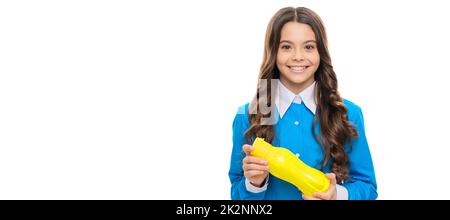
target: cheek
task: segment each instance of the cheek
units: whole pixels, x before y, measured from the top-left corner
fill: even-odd
[[[310,55],[309,59],[314,66],[318,66],[320,63],[320,56],[318,52],[316,53],[311,54],[311,57]]]
[[[288,59],[288,55],[284,54],[278,54],[277,56],[276,63],[278,67],[278,68],[283,67],[286,63]]]
[[[276,61],[276,65],[278,68],[279,70],[281,68],[283,64],[282,57],[278,55],[277,56]]]

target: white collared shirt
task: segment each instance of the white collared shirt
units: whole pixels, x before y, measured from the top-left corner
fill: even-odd
[[[282,118],[292,103],[301,104],[303,100],[306,107],[314,114],[315,114],[317,106],[315,99],[315,95],[314,91],[316,86],[316,82],[315,81],[301,92],[299,94],[295,94],[291,91],[278,79],[278,94],[275,98],[275,104],[280,115],[280,118]]]
[[[291,91],[278,79],[278,87],[277,94],[275,97],[275,104],[281,119],[289,108],[292,103],[301,104],[303,100],[306,107],[314,114],[315,114],[317,108],[317,104],[315,98],[315,91],[316,83],[315,81],[301,92],[298,94],[296,94]],[[251,184],[248,179],[245,179],[245,183],[247,191],[251,192],[256,193],[262,192],[266,190],[269,182],[267,177],[265,184],[261,187],[257,187]],[[344,186],[337,184],[336,187],[337,196],[337,200],[348,200],[348,191]]]

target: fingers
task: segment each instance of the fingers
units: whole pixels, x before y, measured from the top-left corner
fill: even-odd
[[[312,196],[308,196],[302,193],[302,198],[305,200],[319,200],[319,199]]]
[[[319,192],[315,193],[311,196],[308,196],[302,193],[302,196],[304,200],[331,200],[336,199],[335,196],[336,192],[335,194],[336,177],[334,173],[329,173],[325,174],[328,179],[330,179],[330,185],[329,189],[325,192],[323,193]]]
[[[250,171],[245,171],[245,175],[244,175],[247,179],[251,179],[256,176],[259,176],[264,174],[264,171],[260,170],[248,170]]]
[[[336,177],[334,173],[327,173],[326,176],[329,180],[330,178],[330,185],[329,189],[325,192],[321,193],[321,192],[314,193],[313,196],[313,197],[324,200],[336,200]]]
[[[246,154],[247,156],[244,158],[243,163],[255,163],[263,165],[267,165],[268,164],[267,160],[260,158],[252,156],[251,157],[251,153],[253,150],[253,146],[246,144],[244,145],[243,146],[243,150]]]
[[[265,171],[269,170],[269,167],[268,166],[260,165],[252,163],[244,163],[243,166],[243,170],[246,171],[254,170]]]
[[[243,164],[248,164],[252,163],[260,165],[268,165],[268,161],[264,159],[256,157],[250,156],[246,156],[243,160]]]
[[[258,175],[262,175],[269,170],[268,164],[267,160],[262,159],[260,158],[249,156],[248,156],[244,158],[242,167],[244,172],[244,174],[247,178],[251,178]]]
[[[246,154],[247,155],[243,160],[242,168],[244,172],[244,176],[250,180],[254,179],[252,178],[260,178],[268,175],[268,171],[269,169],[268,165],[268,161],[264,159],[256,157],[250,155],[253,150],[252,146],[247,144],[243,146],[243,150]]]
[[[253,150],[253,149],[252,145],[245,144],[244,146],[243,144],[243,151],[247,154],[245,155],[250,155],[250,154]]]
[[[317,199],[324,200],[330,200],[331,198],[331,196],[329,194],[325,193],[314,193],[313,196],[314,197]]]
[[[337,176],[333,173],[329,173],[325,174],[328,179],[330,179],[330,184],[335,185],[337,184],[336,177]]]

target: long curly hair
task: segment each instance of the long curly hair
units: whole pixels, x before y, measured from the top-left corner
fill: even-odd
[[[358,136],[357,131],[348,120],[347,113],[347,109],[337,89],[338,87],[336,75],[333,69],[328,49],[327,37],[324,26],[320,18],[316,13],[309,9],[304,7],[292,8],[294,7],[287,7],[281,9],[274,15],[269,23],[266,31],[264,53],[257,84],[257,92],[249,107],[249,116],[250,128],[244,133],[248,140],[251,144],[256,136],[263,138],[270,143],[275,138],[274,123],[260,123],[265,119],[270,118],[274,121],[274,109],[272,91],[274,89],[272,79],[280,79],[280,73],[276,65],[276,60],[281,34],[282,27],[288,22],[297,22],[309,25],[312,29],[316,37],[317,46],[320,57],[320,63],[318,68],[314,75],[316,83],[316,89],[314,93],[317,105],[314,122],[311,131],[323,150],[324,154],[322,161],[322,169],[331,161],[330,165],[337,178],[338,183],[350,178],[348,170],[349,162],[348,155],[344,148],[346,142],[351,143],[352,139]],[[318,122],[319,124],[319,138],[314,130]],[[268,106],[270,111],[261,112],[262,106]]]

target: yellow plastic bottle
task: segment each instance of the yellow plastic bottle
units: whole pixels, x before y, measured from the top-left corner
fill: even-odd
[[[280,147],[275,147],[260,138],[256,138],[253,144],[254,149],[250,155],[268,160],[269,172],[276,177],[295,185],[298,189],[306,195],[309,196],[316,192],[324,192],[328,190],[331,181],[326,177],[324,173],[307,165],[303,162],[290,151],[288,149]]]

